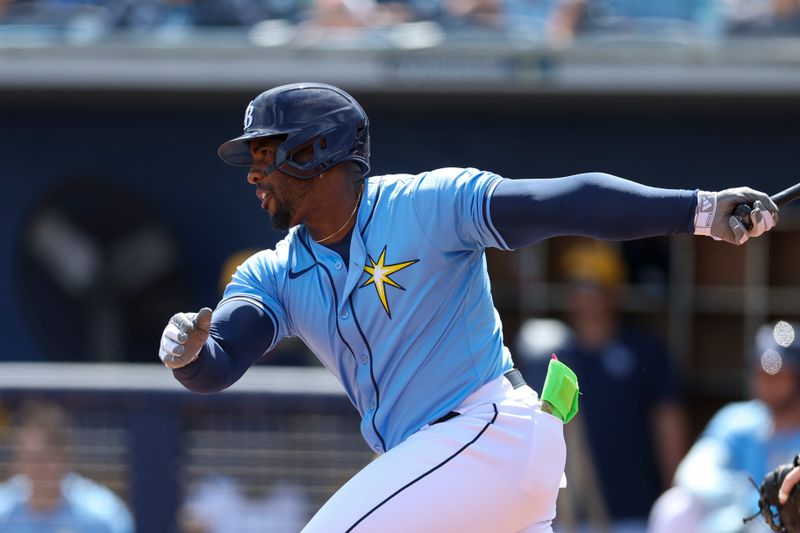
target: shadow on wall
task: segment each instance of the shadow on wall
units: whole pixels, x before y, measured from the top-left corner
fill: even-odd
[[[156,361],[157,342],[165,320],[176,309],[185,308],[189,300],[189,291],[181,274],[184,260],[179,244],[169,227],[147,200],[120,183],[93,178],[80,177],[65,180],[42,196],[27,215],[18,238],[14,277],[23,314],[51,360],[72,361]]]

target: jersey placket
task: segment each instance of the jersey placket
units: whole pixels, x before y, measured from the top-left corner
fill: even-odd
[[[373,354],[360,323],[353,304],[353,292],[363,272],[366,250],[358,232],[354,232],[352,236],[350,266],[346,269],[339,255],[327,249],[318,251],[318,257],[323,267],[329,270],[333,279],[338,300],[337,319],[340,332],[353,351],[357,362],[356,381],[356,392],[358,408],[362,417],[361,430],[363,436],[371,448],[378,453],[385,451],[385,442],[376,425],[375,418],[379,405],[379,392],[373,366]]]

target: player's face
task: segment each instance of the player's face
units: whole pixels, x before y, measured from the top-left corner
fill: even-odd
[[[280,230],[285,230],[302,222],[303,218],[303,202],[313,185],[308,181],[295,178],[275,169],[266,176],[264,170],[273,162],[277,146],[281,143],[282,139],[267,138],[250,141],[250,151],[253,159],[253,163],[247,175],[248,182],[256,186],[256,194],[261,204],[262,208],[270,214],[273,226]]]
[[[773,412],[781,413],[789,409],[794,409],[797,403],[798,397],[798,381],[799,377],[794,370],[787,368],[782,369],[774,374],[770,374],[760,368],[755,371],[751,384],[753,396],[764,402]]]
[[[65,471],[65,465],[59,450],[49,443],[46,434],[38,428],[26,428],[21,430],[18,436],[17,448],[15,456],[15,464],[17,472],[26,476],[36,485],[39,490],[49,493],[57,490],[59,482]]]

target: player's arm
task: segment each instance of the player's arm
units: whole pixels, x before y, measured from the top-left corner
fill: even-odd
[[[625,240],[681,233],[693,233],[704,234],[739,245],[752,236],[757,236],[775,226],[778,209],[766,194],[746,188],[729,189],[714,193],[651,187],[604,173],[588,173],[560,178],[546,179],[502,179],[491,193],[490,210],[492,224],[511,249],[530,244],[550,237],[571,235],[610,240]],[[754,227],[748,232],[731,214],[738,203],[753,203],[755,208],[753,215]]]
[[[243,299],[230,299],[222,302],[214,312],[206,307],[197,313],[179,313],[171,318],[162,336],[159,354],[165,365],[172,369],[174,375],[186,388],[195,392],[208,393],[220,391],[235,383],[247,369],[267,352],[274,341],[275,327],[272,319],[263,307],[252,301]]]
[[[687,451],[689,439],[687,432],[687,425],[686,414],[681,404],[673,400],[665,400],[656,404],[652,410],[651,422],[653,426],[654,441],[657,463],[662,483],[662,491],[670,487],[676,470]]]

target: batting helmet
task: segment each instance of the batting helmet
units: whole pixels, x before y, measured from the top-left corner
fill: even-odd
[[[337,87],[316,83],[297,83],[277,87],[262,93],[249,103],[244,116],[244,134],[221,145],[218,151],[219,157],[228,164],[236,166],[248,166],[253,163],[248,141],[259,138],[285,136],[285,140],[276,149],[273,166],[286,174],[302,179],[315,177],[332,166],[344,161],[355,161],[366,175],[369,171],[369,127],[367,115],[353,97]],[[301,161],[297,159],[298,153],[311,148],[311,159]]]

